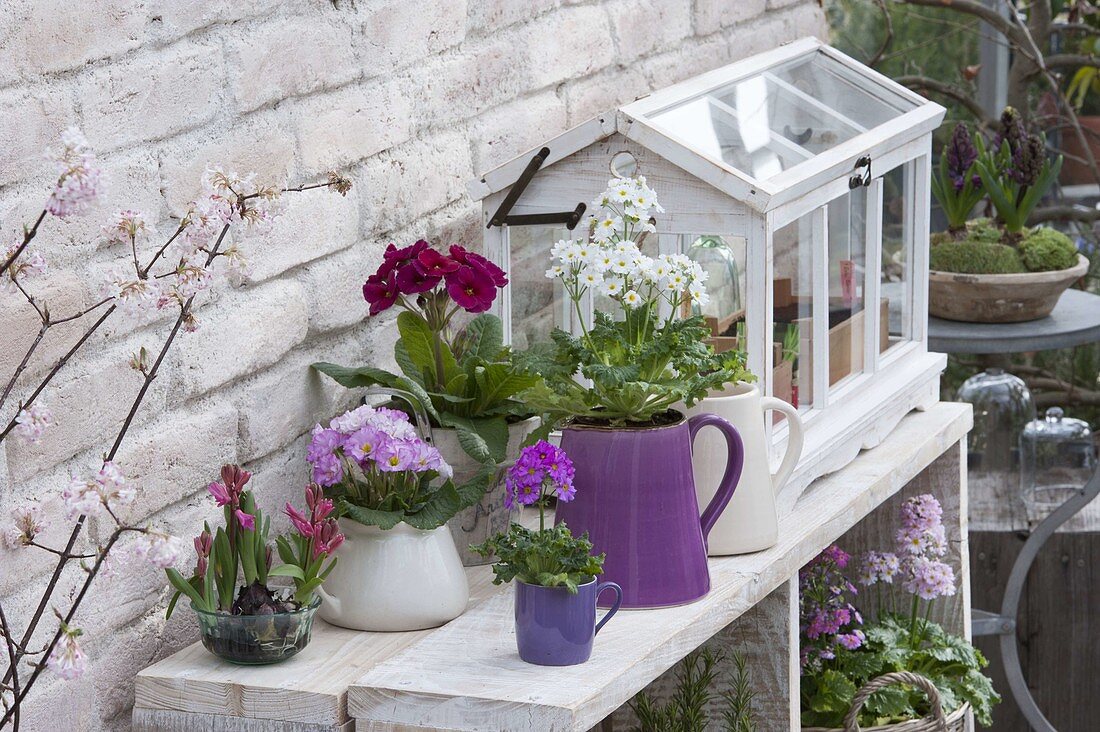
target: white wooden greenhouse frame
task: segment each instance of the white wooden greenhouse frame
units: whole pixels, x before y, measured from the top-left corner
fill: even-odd
[[[801,334],[811,373],[803,374],[803,393],[813,393],[804,413],[807,446],[785,493],[789,502],[814,479],[845,466],[862,449],[875,446],[913,408],[925,409],[938,400],[939,378],[947,357],[927,351],[927,293],[931,136],[943,119],[945,110],[814,38],[806,38],[665,88],[582,124],[483,175],[468,186],[471,197],[483,203],[486,255],[502,264],[516,283],[506,289],[496,305],[510,336],[518,325],[513,312],[517,289],[543,276],[553,239],[583,237],[582,226],[571,232],[562,224],[545,228],[545,257],[522,262],[512,255],[517,226],[493,222],[511,189],[540,150],[545,159],[521,194],[504,207],[512,220],[574,210],[578,203],[591,201],[607,186],[613,156],[628,152],[666,209],[655,218],[660,252],[684,251],[694,235],[716,235],[744,241],[744,316],[749,366],[768,395],[773,393],[775,360],[776,234],[797,223],[799,244],[808,243],[812,334]],[[766,101],[741,113],[779,116],[780,94],[787,97],[788,114],[825,121],[823,150],[802,149],[788,126],[780,135],[764,120],[769,136],[771,175],[756,177],[720,158],[700,135],[698,104],[706,105],[712,127],[719,115],[738,128],[742,147],[757,120],[740,121],[733,106],[718,97],[745,84],[770,87]],[[856,238],[849,223],[847,247],[859,237],[863,256],[862,276],[849,267],[848,292],[862,292],[859,303],[881,303],[879,307],[862,307],[861,334],[851,328],[852,374],[833,385],[829,306],[837,284],[830,281],[830,208],[840,202],[863,224]],[[902,208],[898,223],[903,281],[893,284],[889,308],[881,296],[885,178],[902,193],[885,204],[892,211]],[[783,69],[811,65],[825,82],[824,92],[851,91],[817,99],[805,83],[780,79]],[[689,131],[665,121],[666,112],[693,104]],[[834,108],[848,106],[853,117],[871,108],[888,111],[873,124],[862,124]],[[577,316],[563,302],[554,317],[559,326],[577,332]],[[775,425],[772,443],[778,456],[786,443],[786,424]],[[785,156],[802,158],[775,171],[774,161]],[[846,140],[828,130],[829,123],[849,134]],[[590,318],[593,305],[590,301],[582,317]],[[857,306],[848,304],[854,321]]]

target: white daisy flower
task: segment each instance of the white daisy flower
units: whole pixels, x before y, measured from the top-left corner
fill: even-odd
[[[563,267],[559,265],[556,265],[546,270],[545,274],[546,278],[553,279],[558,278],[562,276],[564,272]]]
[[[641,296],[634,290],[630,290],[622,295],[622,302],[627,306],[632,308],[639,306],[642,302]]]
[[[622,284],[615,280],[605,280],[600,287],[600,291],[605,295],[610,297],[614,297],[618,295],[622,292]]]

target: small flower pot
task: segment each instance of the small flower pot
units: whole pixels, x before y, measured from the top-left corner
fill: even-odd
[[[229,662],[244,665],[263,665],[281,662],[295,655],[310,643],[314,615],[322,600],[317,596],[311,604],[296,611],[263,615],[234,615],[224,612],[208,612],[192,607],[197,615],[203,646],[213,654]]]
[[[317,592],[324,600],[320,616],[327,622],[355,630],[396,632],[438,627],[461,615],[466,610],[469,594],[468,581],[449,529],[444,525],[431,530],[419,530],[403,522],[387,530],[361,524],[344,517],[338,522],[346,540],[336,551],[337,565]]]
[[[563,587],[543,587],[516,580],[515,611],[515,627],[518,650],[521,659],[528,663],[547,666],[564,666],[584,663],[591,655],[595,635],[619,609],[623,596],[621,587],[613,582],[598,583],[594,579],[578,588],[577,594],[573,594]],[[606,589],[614,590],[616,598],[606,615],[596,623],[596,604],[598,596]]]

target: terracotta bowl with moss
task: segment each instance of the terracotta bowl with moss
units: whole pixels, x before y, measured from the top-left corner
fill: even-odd
[[[967,231],[960,236],[947,233],[933,234],[929,263],[929,313],[933,316],[954,321],[992,323],[1022,322],[1040,319],[1050,314],[1064,291],[1087,272],[1089,261],[1078,252],[1072,241],[1062,232],[1043,227],[1027,230],[1012,243],[1006,243],[1006,234],[986,218],[968,222]]]

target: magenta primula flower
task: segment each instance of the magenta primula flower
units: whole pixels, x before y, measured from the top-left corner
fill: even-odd
[[[486,271],[470,266],[465,266],[446,276],[446,286],[448,294],[455,303],[470,313],[478,313],[488,311],[496,297],[496,288],[490,276]]]
[[[501,289],[509,283],[504,271],[491,261],[480,255],[469,251],[458,245],[451,245],[450,250],[451,257],[460,264],[482,269],[488,275],[495,286]]]
[[[369,276],[362,289],[364,298],[370,305],[369,312],[371,316],[377,315],[390,307],[396,302],[399,292],[396,275],[392,271],[383,276],[377,274]]]
[[[412,262],[402,266],[397,270],[396,279],[398,290],[401,294],[411,295],[429,291],[435,288],[441,281],[440,277],[424,275]]]
[[[423,276],[428,277],[440,278],[459,269],[460,263],[452,257],[445,255],[434,249],[429,248],[420,252],[413,263],[415,267]]]

